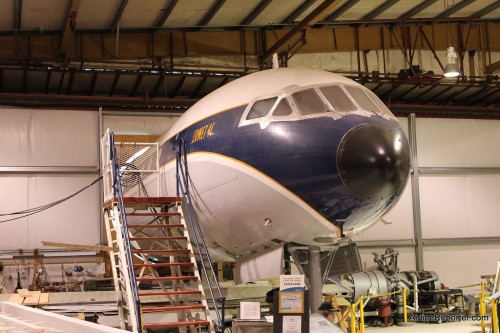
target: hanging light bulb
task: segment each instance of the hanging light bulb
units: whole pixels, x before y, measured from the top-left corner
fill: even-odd
[[[458,67],[456,63],[457,55],[454,49],[455,48],[451,46],[447,48],[447,53],[446,57],[447,59],[447,63],[445,67],[444,74],[445,77],[455,77],[459,76],[459,72]]]

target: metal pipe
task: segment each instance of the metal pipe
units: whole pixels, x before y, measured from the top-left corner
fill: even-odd
[[[416,274],[412,273],[410,275],[413,281],[414,302],[414,307],[416,312],[418,312],[418,280]]]
[[[413,210],[414,237],[416,242],[415,251],[416,270],[424,270],[423,257],[422,228],[421,224],[420,207],[419,181],[418,174],[419,173],[414,171],[419,169],[418,168],[417,148],[416,127],[416,123],[415,114],[413,113],[408,116],[411,156],[411,167],[413,171],[411,174],[412,196]]]
[[[76,166],[72,167],[68,166],[66,167],[46,166],[48,167],[40,166],[25,166],[27,167],[19,166],[15,167],[0,167],[0,174],[4,173],[13,174],[69,174],[99,174],[99,166]]]
[[[322,288],[323,284],[322,281],[320,256],[321,252],[320,247],[316,246],[310,246],[308,250],[309,253],[308,276],[310,284],[309,294],[309,298],[311,313],[318,313],[319,309],[322,299]]]
[[[424,175],[426,174],[431,175],[458,175],[481,174],[500,174],[500,168],[490,167],[472,167],[470,168],[464,167],[420,167],[418,168],[419,174]]]
[[[439,279],[435,278],[430,278],[428,279],[422,280],[417,282],[417,286],[418,285],[430,282],[433,282]]]

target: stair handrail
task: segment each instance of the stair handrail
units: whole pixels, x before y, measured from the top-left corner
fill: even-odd
[[[217,277],[213,269],[213,266],[204,237],[200,226],[198,217],[193,205],[189,190],[189,173],[187,159],[187,143],[182,137],[179,141],[179,149],[176,155],[177,196],[182,195],[188,217],[190,229],[194,239],[194,243],[198,251],[199,257],[204,275],[207,281],[208,288],[217,318],[218,329],[220,332],[224,332],[225,326],[224,318],[225,304],[225,298],[222,293]],[[203,252],[205,253],[208,263],[212,269],[211,270],[213,280],[218,293],[221,305],[220,310],[217,302],[212,287],[209,274],[204,260],[203,259]]]
[[[137,329],[139,333],[143,333],[142,317],[140,309],[140,302],[138,294],[137,283],[133,263],[132,254],[130,246],[130,240],[127,220],[125,212],[125,208],[121,183],[117,159],[117,155],[114,140],[114,132],[109,132],[110,158],[112,169],[112,180],[113,196],[117,198],[119,214],[119,222],[121,225],[122,236],[124,240],[124,246],[127,263],[127,268],[130,279],[130,288],[132,292],[132,296],[134,303],[134,312],[137,322]]]

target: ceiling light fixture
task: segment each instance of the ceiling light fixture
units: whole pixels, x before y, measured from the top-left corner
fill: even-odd
[[[457,55],[455,51],[453,46],[449,46],[447,50],[446,59],[447,57],[447,63],[445,67],[444,74],[445,77],[455,77],[459,76],[459,72],[458,67],[456,63]]]
[[[449,5],[447,1],[448,0],[444,0],[445,11],[447,16],[446,38],[449,46],[446,53],[447,63],[444,70],[444,76],[448,78],[458,77],[460,73],[456,61],[458,56],[455,51],[453,46],[450,45],[453,43],[448,40],[448,33],[449,31],[451,40],[454,38],[451,32],[449,14]]]

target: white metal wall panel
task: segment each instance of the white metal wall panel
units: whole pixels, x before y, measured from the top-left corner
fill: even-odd
[[[500,229],[498,225],[498,219],[500,215],[500,175],[460,175],[456,176],[436,177],[420,177],[420,198],[423,238],[447,238],[480,237],[500,236]]]
[[[107,115],[103,117],[103,130],[108,128],[116,134],[137,135],[156,135],[160,136],[166,132],[178,118],[177,116],[167,117],[122,116],[113,116]]]
[[[456,119],[417,118],[417,135],[418,157],[420,167],[498,167],[500,164],[500,120]]]
[[[466,286],[477,283],[484,282],[479,276],[489,274],[495,274],[497,262],[500,257],[500,249],[497,244],[485,244],[483,245],[455,246],[429,246],[424,248],[424,255],[425,269],[437,272],[440,281],[450,288]],[[464,289],[464,294],[476,294],[480,292],[480,288],[473,289]]]
[[[20,176],[0,175],[0,201],[1,203],[0,214],[9,214],[15,212],[23,211],[27,209],[29,205],[28,196],[28,179],[24,176]],[[0,216],[0,250],[4,250],[24,248],[24,249],[29,248],[28,236],[28,222],[27,218],[18,219],[13,221],[3,222],[11,218],[19,217],[19,215],[14,216]]]
[[[24,166],[29,165],[29,140],[31,111],[20,109],[0,109],[0,166]]]
[[[33,166],[98,166],[98,120],[98,112],[82,111],[34,110],[32,114],[30,140],[30,164]]]
[[[29,217],[29,247],[41,247],[41,241],[47,241],[93,245],[99,243],[100,227],[100,208],[98,201],[100,187],[96,184],[75,197],[41,213]],[[64,198],[91,183],[98,176],[90,175],[67,175],[61,176],[47,175],[29,178],[29,199],[30,207],[37,207]]]
[[[1,204],[0,214],[7,214],[33,208],[51,203],[77,191],[98,177],[98,112],[93,111],[12,109],[0,109],[0,166],[4,167],[0,176],[0,199]],[[0,250],[9,250],[41,248],[41,240],[88,244],[98,243],[100,236],[100,218],[99,185],[95,186],[59,206],[15,221],[0,223]],[[91,174],[65,173],[65,166],[71,172],[78,171],[78,167],[88,167],[95,168],[96,172]],[[38,167],[58,167],[62,173],[43,174]],[[9,171],[9,167],[25,167],[25,171],[18,173]],[[16,216],[0,216],[0,221],[5,220]]]

